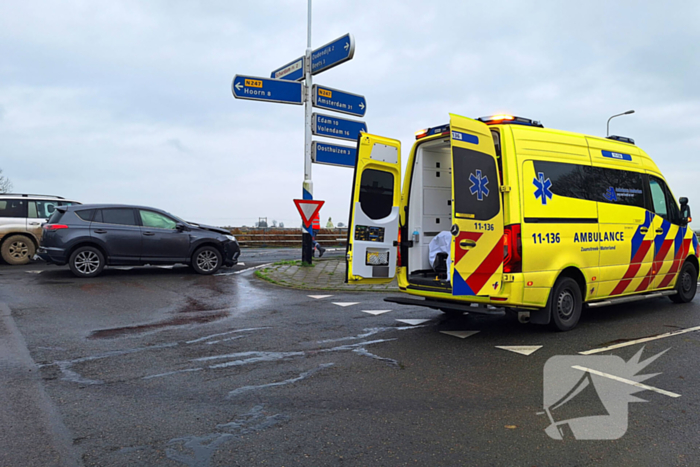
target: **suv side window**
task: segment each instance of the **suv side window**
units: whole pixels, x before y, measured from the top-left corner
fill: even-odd
[[[151,211],[143,210],[139,210],[141,220],[144,227],[164,229],[175,230],[177,223],[170,218],[162,214]]]
[[[134,214],[134,210],[130,208],[110,208],[98,211],[99,216],[96,214],[92,222],[100,222],[109,224],[137,226],[136,220]]]
[[[56,208],[59,204],[59,202],[53,201],[33,200],[29,202],[29,211],[28,218],[41,218],[48,219],[52,215]]]
[[[0,201],[0,217],[11,218],[26,218],[28,214],[28,201],[23,199],[5,199]]]

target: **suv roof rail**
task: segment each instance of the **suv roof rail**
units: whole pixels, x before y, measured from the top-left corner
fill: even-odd
[[[0,193],[0,195],[15,196],[28,197],[32,196],[37,197],[48,197],[60,199],[66,199],[63,197],[54,195],[38,194],[13,193]]]

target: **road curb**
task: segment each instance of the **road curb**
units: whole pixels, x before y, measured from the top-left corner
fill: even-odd
[[[83,465],[74,449],[72,436],[63,422],[57,409],[45,392],[39,369],[31,357],[25,341],[14,320],[7,304],[0,302],[0,407],[0,465],[33,465],[75,467]]]

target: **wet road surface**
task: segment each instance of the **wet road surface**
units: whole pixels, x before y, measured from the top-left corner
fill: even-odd
[[[700,447],[700,377],[699,373],[700,333],[693,331],[599,353],[629,360],[644,346],[642,360],[669,349],[640,373],[661,373],[643,383],[682,396],[673,397],[649,390],[635,394],[649,403],[630,403],[627,432],[620,439],[603,441],[553,440],[545,432],[550,420],[543,412],[543,368],[548,359],[630,342],[634,339],[700,326],[700,302],[676,306],[666,298],[588,311],[575,331],[557,334],[540,327],[520,324],[508,315],[448,317],[437,311],[385,303],[379,293],[338,294],[282,289],[254,278],[251,271],[207,277],[194,275],[186,267],[110,269],[94,280],[78,280],[65,268],[31,265],[18,268],[0,267],[0,301],[5,302],[33,360],[39,368],[43,388],[69,434],[68,446],[84,466],[379,465],[697,465]],[[236,272],[283,257],[280,251],[242,259],[246,264],[225,272]],[[528,356],[501,349],[496,346],[542,346]],[[579,401],[579,414],[600,409],[596,398]]]

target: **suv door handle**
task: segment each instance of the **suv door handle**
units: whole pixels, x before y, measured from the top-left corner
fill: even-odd
[[[147,231],[142,233],[144,234],[142,235],[149,236],[153,236],[154,234],[153,232]]]
[[[661,234],[663,233],[663,229],[661,228],[660,228],[655,231],[657,234]]]
[[[93,230],[93,232],[99,234],[103,234],[107,233],[107,230],[101,229],[97,229]]]
[[[35,226],[40,225],[40,223],[36,222],[30,222],[29,225],[31,226]]]

